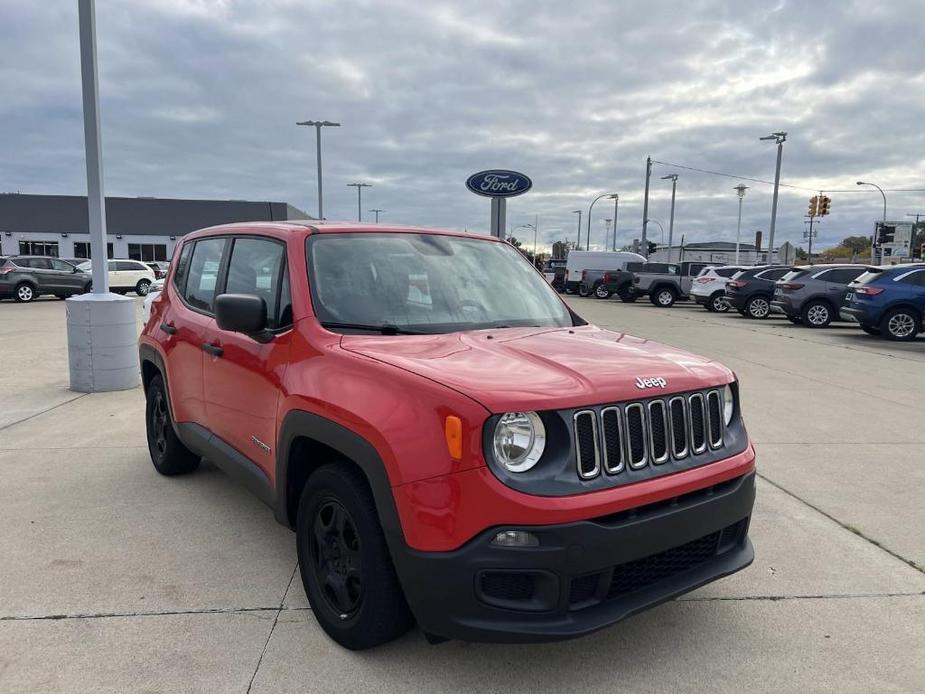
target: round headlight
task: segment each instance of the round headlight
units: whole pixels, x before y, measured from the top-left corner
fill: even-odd
[[[723,405],[724,407],[723,411],[725,424],[728,426],[731,422],[733,417],[735,407],[733,390],[730,385],[727,384],[724,389],[723,394]]]
[[[493,440],[493,449],[496,460],[510,472],[524,472],[532,468],[539,460],[544,450],[546,437],[545,428],[539,416],[534,412],[515,412],[504,414],[496,424]]]

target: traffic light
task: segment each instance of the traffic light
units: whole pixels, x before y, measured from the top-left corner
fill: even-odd
[[[818,216],[827,216],[830,212],[831,199],[827,196],[819,196],[818,203]]]
[[[808,216],[813,217],[817,216],[819,199],[819,196],[812,196],[809,200]]]
[[[890,244],[894,242],[896,229],[895,225],[888,225],[881,223],[877,223],[877,232],[876,236],[877,242],[876,246],[881,246],[884,244]]]

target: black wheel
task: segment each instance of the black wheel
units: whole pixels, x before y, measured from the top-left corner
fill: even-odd
[[[801,317],[797,316],[788,315],[786,316],[789,321],[795,325],[799,325],[802,324],[803,320]]]
[[[14,294],[14,298],[16,302],[25,303],[33,301],[37,295],[34,288],[30,283],[23,282],[15,287]]]
[[[633,291],[631,287],[625,287],[618,290],[618,295],[620,299],[623,303],[632,303],[636,301],[639,297]]]
[[[921,317],[913,310],[908,308],[901,307],[890,310],[881,321],[880,329],[881,335],[895,341],[912,341],[921,330]]]
[[[808,327],[817,329],[827,327],[833,319],[833,309],[827,302],[821,301],[813,301],[806,304],[803,308],[801,315],[803,324]]]
[[[578,288],[578,292],[579,296],[584,297],[588,297],[591,292],[584,284],[580,284]]]
[[[745,314],[748,318],[755,319],[763,319],[767,318],[770,312],[770,301],[765,297],[760,295],[750,298],[746,304],[745,310]]]
[[[170,415],[167,393],[161,376],[157,375],[153,378],[148,387],[146,395],[146,427],[149,452],[155,469],[162,475],[169,476],[184,474],[194,471],[200,463],[200,458],[184,446],[176,435]]]
[[[713,292],[705,304],[705,306],[709,311],[723,313],[730,311],[730,306],[725,297],[725,293],[723,291]]]
[[[54,295],[60,300],[64,300],[66,299],[68,295],[62,294],[58,294]]]
[[[296,527],[299,567],[306,594],[319,624],[334,641],[351,650],[361,650],[377,646],[397,638],[412,626],[413,620],[394,570],[371,492],[363,476],[348,463],[332,463],[320,468],[310,476],[301,494]]]
[[[670,308],[675,302],[677,297],[674,291],[669,288],[659,288],[650,294],[650,301],[656,306],[662,308]]]
[[[611,292],[607,290],[606,286],[602,283],[598,284],[594,290],[594,296],[599,299],[607,299],[611,296]]]
[[[867,334],[877,336],[881,336],[881,331],[878,327],[870,325],[860,324],[860,328]]]
[[[151,283],[148,279],[140,279],[136,285],[135,289],[137,296],[147,296]]]

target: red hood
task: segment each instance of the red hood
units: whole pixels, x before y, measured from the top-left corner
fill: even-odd
[[[553,409],[592,405],[697,389],[731,382],[733,373],[716,362],[658,343],[588,325],[574,328],[523,328],[418,336],[373,336],[343,335],[341,342],[343,348],[402,368],[448,386],[476,400],[495,413],[511,411]],[[667,382],[667,387],[638,389],[636,378],[664,378]]]

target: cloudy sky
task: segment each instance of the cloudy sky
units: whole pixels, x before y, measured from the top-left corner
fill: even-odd
[[[602,191],[620,194],[618,244],[628,243],[641,227],[645,158],[767,180],[773,178],[775,146],[757,139],[775,130],[786,130],[782,181],[794,187],[781,190],[777,239],[801,243],[807,198],[817,189],[834,190],[831,215],[821,226],[819,244],[828,246],[848,234],[869,234],[883,207],[876,189],[859,193],[855,180],[872,180],[887,190],[890,219],[925,210],[925,192],[891,192],[895,189],[925,189],[925,52],[915,35],[925,24],[925,2],[860,2],[656,2],[502,0],[443,3],[399,0],[97,0],[105,182],[108,195],[282,200],[316,213],[314,129],[295,127],[296,119],[331,119],[343,125],[324,131],[325,216],[355,219],[357,195],[347,182],[366,181],[363,209],[383,208],[382,221],[487,230],[489,203],[464,189],[468,174],[486,168],[513,168],[532,176],[534,189],[508,204],[508,222],[515,227],[539,215],[540,243],[576,238],[576,214]],[[0,191],[85,194],[76,0],[0,1]],[[737,180],[656,164],[649,215],[667,225],[671,185],[660,176],[679,172],[675,232],[688,240],[731,239],[735,233]],[[743,235],[768,227],[772,186],[746,180]],[[614,210],[602,202],[593,210],[592,244],[604,244],[604,221]],[[532,232],[516,231],[532,244]]]

